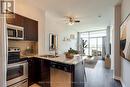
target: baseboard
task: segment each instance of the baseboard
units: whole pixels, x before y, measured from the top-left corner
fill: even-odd
[[[121,78],[121,77],[114,76],[113,79],[120,81],[122,85],[122,87],[126,87],[122,79]]]

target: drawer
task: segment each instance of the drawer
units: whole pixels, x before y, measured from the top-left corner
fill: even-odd
[[[28,80],[27,79],[22,81],[21,81],[17,83],[10,86],[6,86],[9,87],[28,87]]]

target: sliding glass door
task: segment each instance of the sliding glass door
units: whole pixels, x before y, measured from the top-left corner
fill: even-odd
[[[102,50],[102,37],[96,37],[94,38],[90,38],[90,48],[89,46],[90,50],[89,49],[90,53],[89,55],[96,56],[101,56]]]
[[[106,30],[102,30],[104,31],[96,31],[88,32],[84,32],[80,34],[80,39],[84,42],[85,46],[84,48],[83,46],[83,50],[85,51],[83,51],[85,55],[96,56],[101,56],[103,47],[103,37],[107,36],[106,35]]]

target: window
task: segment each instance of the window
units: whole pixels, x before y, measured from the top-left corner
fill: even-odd
[[[101,56],[102,51],[103,37],[106,37],[106,30],[101,30],[103,31],[99,31],[85,32],[81,33],[80,38],[82,38],[82,40],[88,41],[86,43],[87,47],[85,48],[84,49],[84,53],[87,55],[94,55]]]

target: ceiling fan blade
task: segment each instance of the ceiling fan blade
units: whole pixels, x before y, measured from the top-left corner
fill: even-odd
[[[81,20],[76,20],[73,22],[79,23],[80,21]]]

